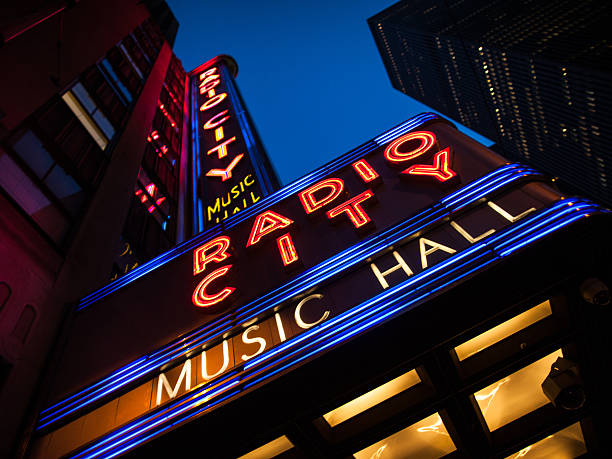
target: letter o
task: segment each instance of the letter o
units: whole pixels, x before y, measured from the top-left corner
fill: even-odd
[[[400,137],[387,146],[384,153],[385,159],[392,163],[396,164],[414,159],[428,151],[433,146],[436,141],[436,136],[432,132],[426,131],[419,131],[409,133]],[[405,143],[413,140],[417,140],[420,141],[420,145],[415,149],[408,152],[403,152],[399,151],[399,147]]]

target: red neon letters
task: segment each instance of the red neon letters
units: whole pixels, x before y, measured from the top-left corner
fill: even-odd
[[[232,266],[233,265],[226,265],[214,271],[204,278],[197,286],[192,296],[192,301],[195,306],[203,308],[210,307],[222,301],[230,295],[236,288],[230,287],[226,287],[214,294],[207,294],[206,289],[211,282],[227,273]]]
[[[367,183],[373,182],[380,178],[380,176],[365,159],[362,159],[352,164],[353,168],[366,184]]]
[[[201,104],[199,110],[203,112],[211,108],[216,106],[226,99],[227,93],[216,94],[214,89],[221,81],[216,66],[200,74],[200,94],[207,94],[208,100]],[[214,129],[214,138],[216,142],[220,142],[225,137],[225,133],[222,124],[230,119],[229,110],[225,108],[209,118],[203,125],[203,130],[209,130]],[[244,152],[234,156],[226,168],[216,168],[208,170],[205,175],[211,178],[220,178],[223,183],[232,178],[234,168],[235,168],[244,156]],[[232,142],[236,141],[236,137],[234,136],[225,140],[207,151],[207,156],[216,152],[218,159],[225,159],[228,155],[228,147]]]
[[[211,67],[213,68],[209,69],[198,76],[201,81],[205,79],[207,76],[215,74],[217,72],[217,68],[215,67]]]
[[[199,86],[199,90],[200,94],[203,94],[214,88],[220,83],[219,76],[219,75],[214,74],[216,75],[211,75],[206,78],[201,82]]]
[[[303,191],[299,193],[299,198],[307,214],[309,214],[331,202],[340,195],[344,188],[344,183],[341,179],[335,178],[331,178],[319,182]],[[322,189],[328,189],[327,195],[318,199],[314,195]]]
[[[208,263],[213,262],[220,263],[229,257],[230,238],[226,236],[220,236],[202,245],[193,251],[193,274],[196,275],[205,271]],[[203,308],[212,306],[222,301],[230,295],[236,288],[231,287],[226,287],[214,294],[209,294],[206,290],[210,283],[226,274],[232,266],[231,264],[217,269],[209,274],[199,282],[192,296],[192,301],[195,306]]]
[[[381,181],[381,176],[372,166],[369,158],[355,159],[351,166],[359,179],[353,175],[350,168],[338,177],[325,178],[297,193],[301,205],[307,215],[323,212],[332,223],[341,222],[346,226],[346,217],[356,230],[370,228],[374,222],[365,210],[375,199],[374,184]],[[451,167],[451,147],[439,149],[435,133],[427,131],[408,132],[384,147],[383,156],[391,165],[400,165],[401,177],[433,177],[438,184],[450,181],[459,175]],[[197,285],[192,296],[193,304],[200,308],[208,308],[224,301],[229,302],[238,295],[230,296],[237,289],[228,285],[234,282],[220,279],[228,274],[234,263],[229,258],[237,254],[230,250],[230,237],[219,236],[195,248],[193,255],[193,274],[203,276],[193,283]],[[241,250],[255,246],[265,237],[270,241],[258,245],[269,247],[274,238],[283,266],[291,269],[302,264],[304,253],[298,254],[294,240],[297,233],[286,229],[295,223],[290,209],[296,209],[297,202],[293,201],[288,207],[279,208],[281,213],[268,209],[253,218],[249,236]],[[201,132],[213,139],[202,152],[214,144],[206,153],[215,157],[209,159],[216,164],[216,157],[222,160],[220,168],[207,170],[206,176],[226,181],[238,174],[237,166],[245,154],[236,154],[238,134],[231,136],[232,130],[226,123],[230,118],[229,109],[222,105],[204,115],[200,115],[205,122]],[[226,93],[214,94],[214,89],[221,80],[215,73],[216,69],[202,78],[201,88],[212,90],[199,99],[200,111],[205,111],[228,99]],[[380,171],[387,181],[388,168],[384,165]],[[365,187],[369,188],[350,198],[348,192],[357,192]],[[396,187],[395,181],[389,179],[389,188]],[[261,266],[267,266],[270,260],[263,258]],[[378,165],[381,158],[373,158],[371,163]],[[383,188],[380,193],[383,198],[389,190]]]
[[[393,164],[397,164],[414,159],[428,151],[434,144],[436,140],[435,134],[428,131],[418,131],[409,133],[400,137],[387,146],[384,153],[384,157]],[[407,152],[403,152],[399,150],[399,147],[406,143],[406,142],[416,140],[420,141],[420,145],[416,148]]]
[[[298,260],[298,255],[296,250],[292,239],[289,233],[277,238],[277,244],[284,266],[287,266],[292,263]]]
[[[205,271],[207,264],[213,261],[219,263],[230,256],[228,252],[230,245],[230,238],[226,236],[221,236],[210,241],[195,249],[193,260],[193,274],[196,275]]]
[[[397,164],[414,159],[419,156],[425,153],[435,144],[436,140],[435,134],[428,131],[418,131],[404,135],[397,139],[387,146],[384,153],[385,158],[393,164]],[[429,176],[436,178],[440,182],[445,182],[457,176],[456,172],[450,169],[450,147],[435,153],[433,165],[419,164],[413,165],[402,171],[402,174],[412,175]],[[414,140],[420,141],[420,145],[416,148],[407,152],[401,152],[398,148],[405,143]]]
[[[362,193],[346,201],[342,204],[327,212],[327,217],[330,219],[335,218],[345,212],[355,228],[360,228],[368,224],[371,220],[369,216],[365,212],[361,206],[361,203],[373,197],[374,194],[371,190],[367,190]]]
[[[262,237],[271,233],[279,229],[285,228],[294,222],[290,219],[270,210],[267,210],[256,217],[248,240],[246,246],[249,247],[259,242]]]
[[[419,164],[411,166],[402,172],[403,174],[416,175],[431,176],[435,178],[440,182],[444,182],[458,175],[454,171],[449,168],[450,156],[450,148],[446,148],[438,152],[434,157],[434,161],[433,165],[427,165]]]

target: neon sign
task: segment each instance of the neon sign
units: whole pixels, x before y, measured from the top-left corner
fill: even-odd
[[[380,157],[372,156],[367,160],[363,158],[351,164],[351,168],[345,170],[345,178],[335,177],[324,178],[296,194],[302,209],[301,214],[312,218],[321,212],[332,223],[339,226],[348,221],[357,234],[364,234],[376,227],[376,221],[370,216],[368,209],[378,207],[377,195],[370,187],[351,196],[345,182],[358,177],[366,187],[381,182],[382,169],[378,171],[370,162],[378,159],[379,168],[384,168],[384,174],[396,178],[400,176],[415,177],[413,183],[403,181],[400,186],[418,190],[421,182],[416,179],[428,180],[431,184],[450,182],[457,184],[460,175],[452,168],[450,146],[446,146],[435,153],[431,159],[432,164],[422,163],[423,159],[430,156],[440,142],[433,131],[416,131],[403,135],[386,146],[382,155],[386,162],[381,162]],[[224,235],[225,247],[217,260],[213,257],[209,260],[219,264],[227,258],[227,248],[232,243],[253,249],[269,235],[286,229],[293,225],[296,215],[281,214],[278,210],[267,209],[257,215],[251,224],[248,238],[244,241],[229,239],[236,236]],[[235,288],[220,291],[217,295],[206,295],[206,289],[213,280],[221,281],[224,276],[228,274],[229,269],[214,267],[214,276],[206,272],[205,262],[197,256],[207,249],[212,242],[208,242],[194,250],[194,275],[207,274],[196,286],[192,298],[193,304],[200,308],[215,307],[225,300],[230,301]],[[295,235],[285,232],[277,238],[277,262],[285,267],[295,263],[299,258],[294,241]],[[431,246],[424,251],[424,257],[436,250],[446,250],[434,242],[422,242]],[[230,141],[228,140],[213,149],[219,152]],[[393,167],[398,165],[406,168],[398,174]],[[268,258],[268,265],[275,263],[274,258]],[[236,257],[235,263],[240,263],[240,257]]]
[[[108,370],[104,379],[95,379],[81,362],[83,344],[76,339],[68,343],[61,374],[65,395],[42,413],[39,429],[55,428],[80,413],[91,411],[102,397],[119,396],[148,381],[154,390],[148,407],[135,422],[114,427],[114,433],[83,446],[83,455],[132,447],[154,434],[190,418],[192,409],[200,412],[310,357],[403,312],[434,291],[482,270],[558,229],[599,210],[587,201],[567,199],[533,186],[542,177],[530,168],[508,163],[485,149],[477,149],[446,123],[430,122],[426,128],[412,125],[412,132],[398,127],[347,154],[328,168],[323,168],[228,218],[224,223],[119,280],[123,289],[108,287],[82,300],[90,319],[110,308],[121,318],[110,323],[101,321],[88,337],[91,342],[103,341],[111,332],[117,341],[118,356],[104,356],[109,361],[120,358],[130,364]],[[160,331],[169,322],[167,335],[131,337],[108,329],[127,317],[147,317]],[[244,196],[253,180],[244,178],[229,195]],[[70,368],[79,368],[79,378],[97,381],[86,386],[70,378]],[[156,315],[145,315],[153,302],[156,306]],[[175,330],[188,330],[177,339]],[[218,200],[221,210],[228,198]],[[228,159],[232,153],[233,143],[228,145]],[[210,135],[221,126],[209,128]],[[343,301],[349,291],[351,301]]]
[[[229,58],[219,57],[190,72],[192,101],[192,130],[194,131],[193,156],[193,188],[192,193],[195,197],[194,222],[197,231],[201,231],[207,226],[218,223],[255,204],[264,196],[274,190],[266,180],[267,175],[266,168],[257,165],[258,151],[253,142],[253,129],[246,118],[228,67]]]

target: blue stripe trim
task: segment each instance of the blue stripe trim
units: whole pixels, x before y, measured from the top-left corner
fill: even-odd
[[[243,221],[253,217],[270,206],[275,204],[283,199],[304,189],[339,169],[346,166],[379,147],[376,142],[370,141],[325,165],[264,198],[241,212],[224,220],[223,224],[218,224],[193,238],[158,256],[109,284],[83,298],[77,306],[77,310],[81,310],[108,295],[127,285],[204,242],[222,234]],[[438,115],[427,113],[412,118],[401,125],[402,131],[413,129],[428,121],[435,120],[443,120]],[[401,134],[394,135],[388,140],[392,140]],[[394,128],[386,134],[398,128]]]
[[[179,398],[174,403],[149,413],[111,433],[106,435],[73,456],[79,458],[112,457],[133,448],[155,436],[212,408],[249,387],[261,383],[309,358],[317,355],[373,327],[415,307],[421,302],[449,288],[463,279],[469,278],[517,250],[540,239],[557,230],[592,214],[610,212],[585,200],[579,199],[565,199],[493,235],[423,272],[302,334],[278,347],[272,349],[244,367],[244,371],[230,373],[221,380],[199,388]],[[275,361],[267,362],[275,356],[279,356]]]
[[[198,329],[116,371],[107,377],[49,407],[42,411],[37,429],[42,429],[81,409],[85,408],[97,400],[139,379],[151,374],[167,363],[195,349],[202,344],[219,338],[238,322],[245,322],[263,312],[357,264],[387,247],[395,244],[418,232],[437,224],[466,206],[477,202],[481,194],[489,194],[525,178],[533,179],[541,176],[529,168],[512,163],[496,170],[456,192],[426,210],[406,220],[347,249],[302,273],[282,286],[233,311],[231,318],[226,316],[206,324]]]

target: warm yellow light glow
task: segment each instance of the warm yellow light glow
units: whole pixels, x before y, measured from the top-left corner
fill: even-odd
[[[354,454],[355,459],[391,458],[406,457],[416,457],[420,459],[438,458],[457,450],[438,413],[434,414],[386,438]]]
[[[490,431],[497,429],[544,405],[549,403],[541,388],[542,381],[547,377],[552,365],[558,357],[562,357],[562,350],[557,351],[537,361],[475,393],[474,396]]]
[[[261,459],[272,458],[285,452],[294,447],[291,441],[284,435],[238,458],[239,459]]]
[[[215,140],[218,141],[222,140],[224,137],[224,131],[222,126],[220,127],[219,127],[214,131],[215,133]]]
[[[61,96],[62,98],[75,115],[102,150],[106,148],[109,141],[80,103],[70,90]]]
[[[370,391],[323,415],[324,419],[333,427],[396,395],[405,390],[421,382],[416,370],[414,369]]]
[[[547,300],[542,303],[498,325],[454,348],[458,358],[461,361],[495,344],[517,332],[553,314],[552,313],[550,302]]]
[[[529,458],[544,458],[567,459],[578,457],[586,453],[587,450],[581,428],[580,423],[576,423],[549,436],[531,445],[508,457],[507,459]]]

